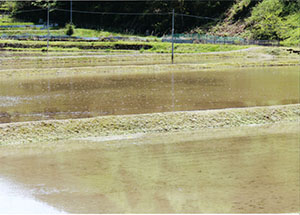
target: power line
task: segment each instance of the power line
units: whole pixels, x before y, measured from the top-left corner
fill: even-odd
[[[160,13],[133,13],[115,12],[96,12],[88,11],[72,10],[72,12],[79,13],[91,14],[108,15],[172,15],[172,12]],[[200,19],[218,20],[220,20],[220,19],[208,17],[199,16],[193,15],[183,14],[175,13],[175,15]],[[52,11],[56,10],[57,11],[70,12],[70,10],[64,9],[53,9]]]
[[[72,10],[72,12],[77,13],[93,14],[106,15],[168,15],[172,14],[171,12],[163,13],[132,13],[116,12],[100,12],[84,11],[76,10]],[[70,12],[70,10],[62,9],[54,9],[51,11],[57,11]]]
[[[193,15],[184,14],[180,14],[176,13],[175,15],[178,15],[186,17],[190,17],[199,19],[203,19],[216,20],[214,21],[220,20],[220,19],[208,17],[197,16]]]
[[[81,13],[90,14],[109,15],[132,15],[136,16],[141,15],[141,16],[148,15],[172,15],[172,12],[158,13],[134,13],[116,12],[97,12],[89,11],[73,10],[61,9],[55,8],[50,11],[50,12],[57,11],[68,12]],[[219,20],[221,20],[216,18],[207,17],[192,15],[175,13],[175,15],[200,19]],[[25,10],[14,12],[17,13],[23,13],[32,12],[43,11],[47,9],[35,9],[33,10]]]

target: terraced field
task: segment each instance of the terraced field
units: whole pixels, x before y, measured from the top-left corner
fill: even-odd
[[[96,52],[91,50],[72,52],[67,49],[45,53],[40,50],[0,51],[0,180],[18,185],[16,190],[4,189],[9,199],[1,197],[0,212],[9,213],[8,201],[16,201],[20,208],[25,207],[19,199],[27,200],[35,210],[78,213],[292,213],[299,212],[299,120],[300,116],[299,93],[299,55],[287,52],[285,48],[270,48],[252,47],[246,49],[213,53],[184,53],[175,55],[175,64],[170,64],[170,55],[166,53],[141,53],[137,51]],[[18,196],[20,192],[27,195]]]

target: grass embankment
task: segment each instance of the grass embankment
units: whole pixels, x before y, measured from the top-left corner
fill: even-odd
[[[1,14],[0,23],[0,28],[1,30],[1,26],[16,25],[33,25],[35,24],[31,22],[27,22],[16,20],[12,18],[7,15],[5,15]],[[0,9],[1,11],[1,7]]]
[[[87,51],[103,50],[107,51],[120,50],[128,50],[151,53],[171,53],[171,43],[155,42],[134,42],[128,41],[106,42],[93,42],[71,41],[51,41],[49,51],[78,51],[82,50]],[[176,53],[199,53],[223,51],[241,50],[242,49],[248,48],[248,46],[228,45],[206,44],[175,44],[174,48]],[[27,41],[5,40],[0,40],[0,49],[9,50],[27,51],[38,50],[42,51],[46,49],[47,45],[47,41]]]
[[[43,142],[70,139],[75,138],[120,135],[138,133],[148,133],[178,131],[189,131],[207,128],[213,128],[232,127],[256,125],[283,122],[295,122],[299,121],[300,113],[300,104],[295,105],[243,108],[217,110],[199,111],[175,112],[147,114],[133,115],[106,116],[84,119],[53,120],[45,121],[28,122],[0,124],[0,144],[10,144]]]
[[[74,32],[73,37],[96,37],[100,38],[111,37],[121,37],[124,39],[128,39],[132,38],[137,39],[153,41],[156,40],[156,41],[160,41],[161,40],[157,37],[153,36],[143,36],[127,34],[110,31],[98,30],[92,29],[76,28]],[[33,28],[26,27],[2,28],[1,27],[1,26],[8,25],[35,25],[32,23],[25,23],[21,22],[11,23],[1,23],[0,21],[0,34],[4,34],[8,36],[25,35],[36,35],[40,36],[47,35],[48,33],[47,29]],[[53,36],[66,36],[66,33],[67,29],[65,28],[50,28],[50,35]]]

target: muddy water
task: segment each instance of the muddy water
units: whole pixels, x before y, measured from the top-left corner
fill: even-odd
[[[131,114],[176,111],[258,106],[299,103],[299,67],[282,67],[280,68],[252,68],[235,70],[163,73],[114,75],[82,75],[74,77],[66,77],[58,75],[51,78],[32,79],[28,78],[8,79],[0,81],[0,122],[26,121],[31,120],[73,118],[77,118],[116,114]]]
[[[295,123],[241,128],[204,130],[196,132],[157,134],[144,136],[138,135],[126,136],[122,141],[120,136],[105,138],[95,137],[87,139],[47,143],[7,146],[0,146],[0,175],[23,184],[25,188],[37,198],[60,210],[75,213],[117,213],[121,212],[134,213],[261,213],[290,213],[299,211],[299,124]]]

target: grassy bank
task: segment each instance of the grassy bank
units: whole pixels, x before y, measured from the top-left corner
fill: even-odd
[[[150,53],[171,53],[171,43],[159,42],[149,42],[127,41],[112,41],[108,42],[102,41],[103,42],[94,41],[96,42],[73,41],[51,41],[49,51],[87,51],[104,50],[109,52],[115,50],[123,50],[136,51]],[[249,46],[229,45],[205,44],[175,44],[174,48],[176,53],[202,53],[211,52],[228,51],[239,50],[247,48]],[[47,41],[32,41],[28,40],[24,41],[12,40],[0,40],[0,49],[4,50],[27,51],[45,51],[47,46]]]
[[[160,113],[149,114],[131,115],[107,116],[84,119],[55,120],[43,121],[0,124],[0,144],[11,144],[43,142],[57,140],[63,140],[84,137],[118,135],[140,133],[150,133],[176,131],[189,131],[207,128],[213,128],[232,127],[245,126],[283,122],[298,122],[300,115],[300,104],[295,105],[243,108],[215,110]]]

